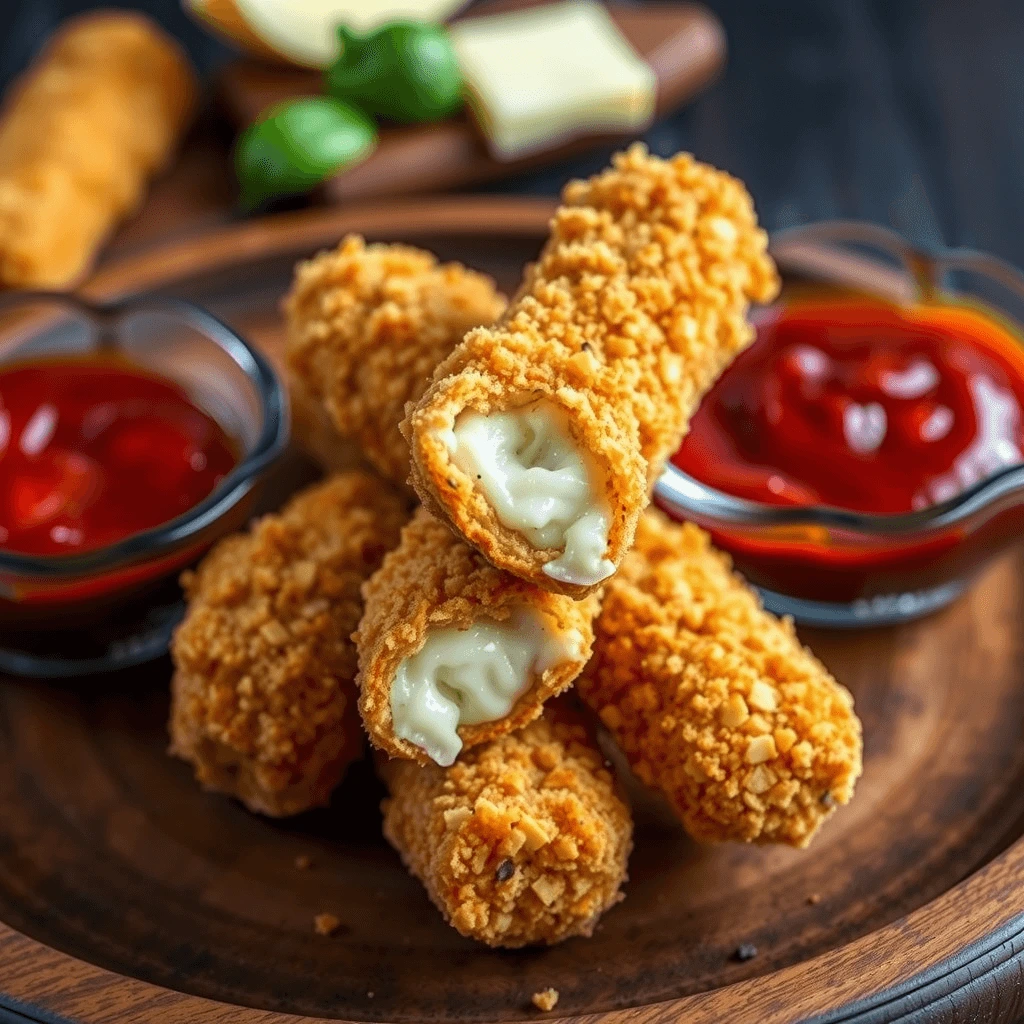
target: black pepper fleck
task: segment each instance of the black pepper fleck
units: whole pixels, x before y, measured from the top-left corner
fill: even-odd
[[[585,352],[590,352],[591,348],[590,343],[584,342],[581,347],[581,350]]]
[[[732,958],[739,962],[745,962],[755,958],[758,954],[758,950],[755,944],[749,943],[742,943],[735,951]]]
[[[496,871],[495,876],[498,882],[504,882],[510,879],[514,873],[514,866],[511,859],[504,859],[499,865]]]

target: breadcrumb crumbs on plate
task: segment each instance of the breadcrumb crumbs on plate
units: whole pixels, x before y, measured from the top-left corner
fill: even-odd
[[[559,993],[557,989],[551,987],[534,993],[531,998],[531,1001],[536,1008],[544,1012],[549,1012],[554,1009],[558,1002],[559,998]]]
[[[320,913],[315,916],[314,921],[314,929],[317,934],[324,936],[331,936],[337,931],[341,923],[340,919],[336,915],[329,913]]]

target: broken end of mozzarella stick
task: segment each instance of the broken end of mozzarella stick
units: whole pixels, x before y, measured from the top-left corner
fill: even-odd
[[[361,753],[363,744],[356,709],[356,650],[350,638],[362,611],[360,584],[377,568],[385,552],[395,545],[406,516],[404,502],[377,479],[363,473],[346,473],[302,491],[279,512],[263,518],[248,532],[223,539],[183,581],[189,603],[187,613],[172,642],[175,671],[172,687],[171,752],[191,763],[202,786],[235,796],[253,811],[273,816],[291,815],[326,803],[348,764]]]
[[[805,846],[837,806],[849,802],[862,768],[861,728],[850,694],[798,640],[790,620],[781,620],[762,609],[755,593],[732,570],[728,558],[712,548],[708,536],[694,525],[672,523],[658,511],[648,510],[640,521],[636,543],[616,577],[607,586],[597,626],[593,659],[578,682],[578,691],[612,733],[640,780],[664,793],[692,837],[709,841],[732,840]]]
[[[456,263],[440,264],[434,254],[408,246],[393,244],[366,244],[360,236],[348,235],[334,248],[296,266],[293,285],[284,305],[287,324],[287,357],[293,388],[318,407],[341,441],[357,445],[374,468],[397,484],[406,485],[409,472],[408,445],[398,430],[407,403],[421,397],[437,364],[453,350],[469,329],[498,319],[506,304],[491,278]],[[315,418],[297,418],[298,437],[322,461],[333,462],[325,431],[302,429],[317,426]]]
[[[662,161],[638,145],[615,157],[613,167],[589,180],[570,182],[552,222],[549,240],[499,324],[473,330],[436,371],[432,383],[402,425],[410,444],[413,483],[425,504],[496,565],[545,588],[580,597],[613,573],[631,546],[638,518],[660,469],[680,443],[700,399],[731,359],[754,338],[746,317],[750,303],[774,298],[779,282],[748,193],[738,180],[682,154]]]
[[[536,587],[493,567],[421,506],[402,533],[401,542],[364,586],[365,611],[355,637],[359,654],[360,711],[372,744],[394,757],[448,766],[464,750],[509,732],[537,718],[546,700],[569,687],[590,656],[598,597],[577,601]]]
[[[381,768],[392,796],[383,805],[385,834],[450,924],[462,934],[492,946],[509,947],[555,943],[576,935],[590,935],[602,913],[619,901],[632,842],[632,818],[612,775],[584,719],[561,701],[553,701],[539,719],[519,731],[474,748],[449,768],[421,767],[407,761],[391,761]]]

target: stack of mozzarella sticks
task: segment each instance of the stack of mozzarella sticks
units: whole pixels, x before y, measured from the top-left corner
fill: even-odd
[[[849,801],[861,769],[861,729],[849,694],[798,640],[790,623],[772,617],[699,528],[670,521],[648,505],[652,487],[706,390],[754,334],[746,318],[750,303],[772,300],[779,283],[749,196],[740,182],[683,154],[662,161],[635,145],[595,178],[568,184],[546,245],[508,306],[487,277],[402,245],[368,245],[354,236],[298,267],[286,309],[297,426],[330,466],[333,450],[356,444],[371,471],[338,472],[240,536],[223,541],[185,581],[190,609],[174,640],[172,750],[192,763],[203,785],[234,795],[256,812],[285,816],[325,802],[361,746],[357,712],[391,796],[383,805],[384,833],[452,926],[489,945],[514,947],[591,934],[601,914],[620,899],[632,840],[631,812],[596,739],[600,728],[618,745],[639,781],[661,793],[695,839],[805,845],[836,807]]]

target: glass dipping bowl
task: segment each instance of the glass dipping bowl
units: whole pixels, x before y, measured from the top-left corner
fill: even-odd
[[[0,670],[30,675],[69,676],[139,663],[163,653],[182,607],[175,574],[199,557],[217,538],[241,526],[248,517],[257,479],[285,448],[289,436],[286,391],[267,359],[221,321],[195,305],[165,297],[140,296],[105,304],[93,304],[71,295],[21,291],[0,298],[0,367],[42,357],[115,354],[180,386],[199,408],[218,422],[235,444],[239,461],[206,498],[178,517],[95,550],[55,555],[22,554],[0,548]]]
[[[761,591],[766,608],[807,625],[858,628],[910,620],[940,608],[956,598],[990,560],[1024,533],[1024,464],[1003,469],[947,501],[902,515],[871,515],[822,506],[778,507],[735,497],[699,482],[670,463],[655,487],[655,501],[672,516],[696,523],[709,531],[718,546],[732,555],[736,568]],[[783,277],[783,291],[772,310],[796,297],[858,293],[905,305],[955,303],[985,314],[1024,343],[1024,274],[994,256],[967,249],[920,250],[889,229],[858,222],[827,222],[783,231],[771,237],[771,250]]]

